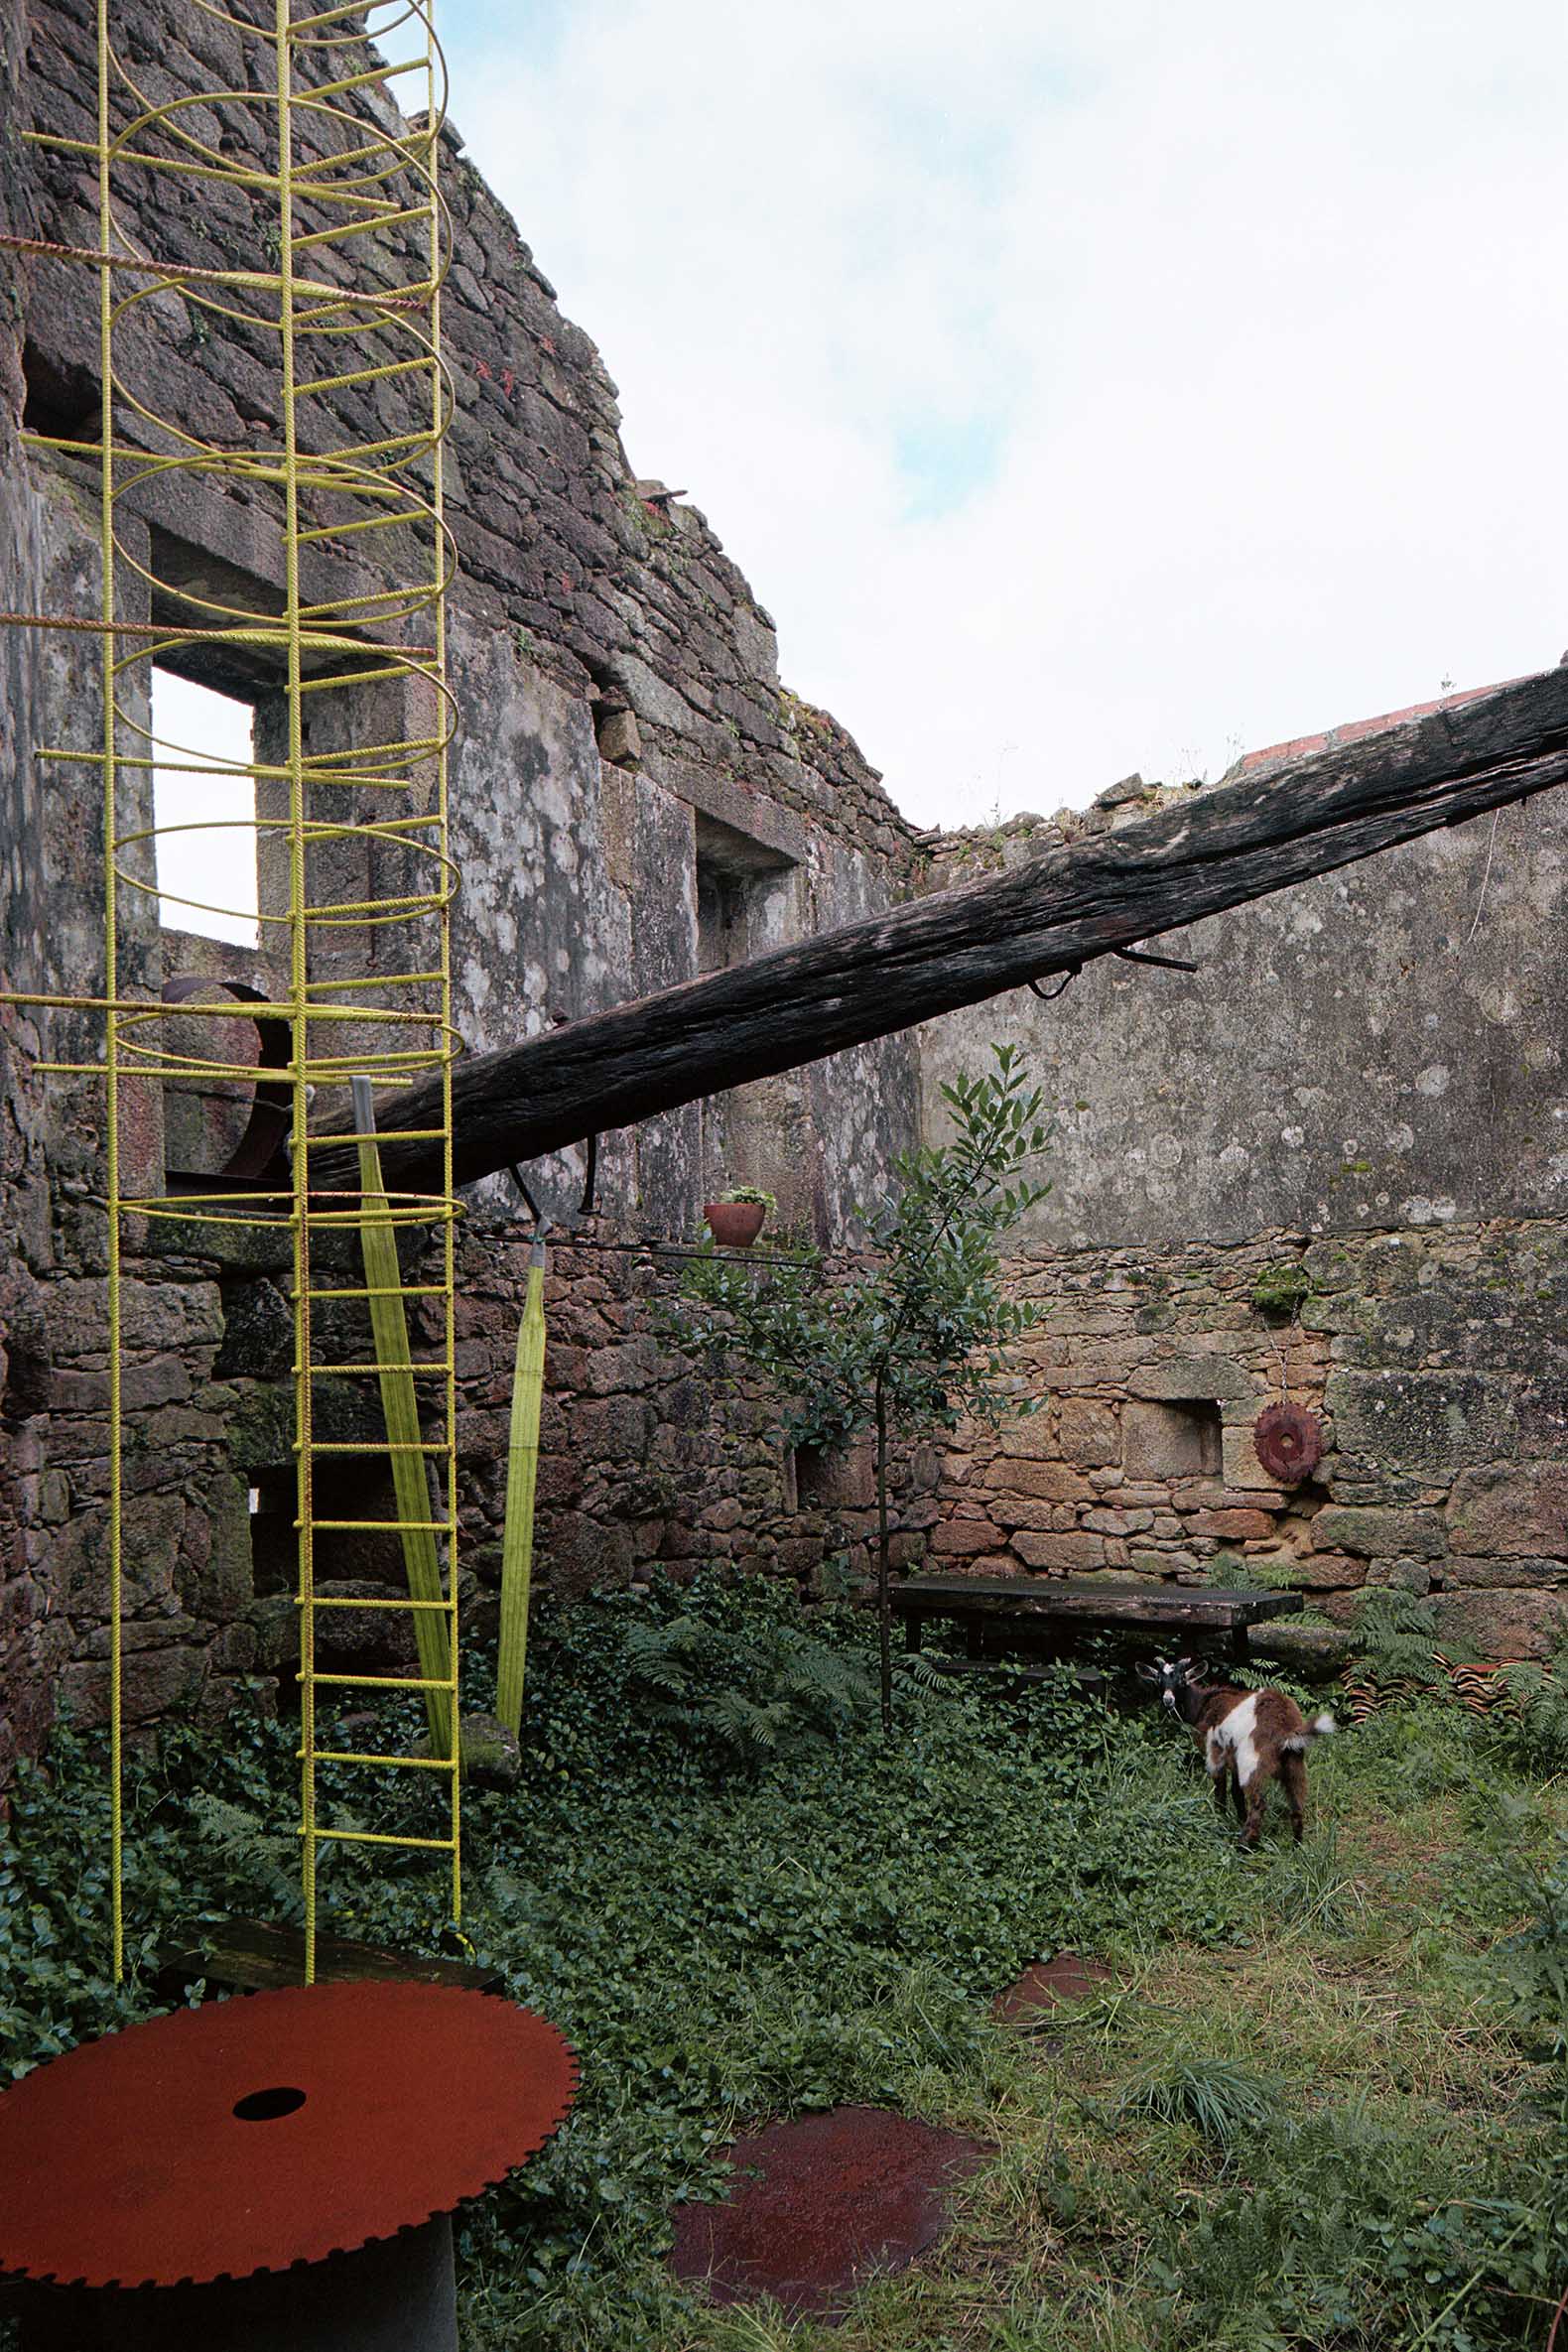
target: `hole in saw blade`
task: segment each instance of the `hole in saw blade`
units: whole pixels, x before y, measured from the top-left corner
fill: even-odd
[[[261,2121],[274,2120],[295,2112],[306,2103],[307,2093],[294,2086],[274,2086],[247,2094],[235,2103],[232,2112],[237,2119],[247,2121]]]

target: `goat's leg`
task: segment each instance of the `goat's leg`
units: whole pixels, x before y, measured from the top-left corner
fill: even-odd
[[[1269,1775],[1260,1765],[1254,1767],[1251,1777],[1245,1784],[1246,1811],[1241,1835],[1242,1849],[1254,1848],[1259,1840]]]
[[[1280,1774],[1290,1810],[1293,1836],[1297,1843],[1303,1838],[1306,1788],[1306,1769],[1304,1757],[1296,1751],[1286,1751],[1281,1758]]]
[[[1244,1824],[1246,1816],[1246,1804],[1239,1768],[1233,1767],[1231,1790],[1238,1824]]]

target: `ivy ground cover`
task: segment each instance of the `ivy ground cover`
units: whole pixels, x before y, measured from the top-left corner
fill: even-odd
[[[466,2352],[648,2345],[664,2352],[838,2344],[842,2352],[1079,2352],[1079,2347],[1542,2347],[1568,2274],[1564,2062],[1568,2046],[1568,1812],[1549,1758],[1516,1756],[1452,1710],[1391,1713],[1314,1753],[1311,1837],[1244,1858],[1218,1820],[1188,1743],[1152,1714],[1117,1715],[1062,1686],[899,1678],[892,1738],[877,1732],[866,1626],[851,1612],[799,1614],[780,1596],[702,1585],[546,1616],[532,1649],[520,1784],[465,1799],[465,1911],[459,1938],[419,1866],[345,1863],[327,1888],[336,1928],[407,1947],[473,1952],[568,2032],[585,2061],[580,2105],[559,2142],[468,2221],[462,2254]],[[667,2276],[672,2204],[723,2193],[722,2148],[748,2125],[844,2103],[883,2104],[983,2139],[995,2156],[964,2190],[953,2236],[913,2274],[868,2286],[838,2330],[704,2303]],[[183,1728],[133,1766],[127,1895],[133,1955],[145,1973],[161,1935],[203,1909],[287,1916],[296,1905],[292,1730],[260,1721],[207,1736]],[[104,1788],[92,1741],[66,1732],[18,1785],[0,1860],[1,2019],[12,2072],[151,2005],[139,1979],[117,1992],[103,1979]],[[1069,1948],[1110,1960],[1112,1984],[1026,2034],[993,2022],[990,2001],[1030,1961]]]

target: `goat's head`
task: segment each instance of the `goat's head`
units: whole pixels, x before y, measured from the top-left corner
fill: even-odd
[[[1157,1685],[1161,1704],[1167,1712],[1181,1714],[1185,1712],[1183,1703],[1186,1691],[1199,1679],[1193,1658],[1184,1656],[1174,1660],[1158,1659],[1151,1665],[1141,1662],[1135,1668],[1139,1676]]]

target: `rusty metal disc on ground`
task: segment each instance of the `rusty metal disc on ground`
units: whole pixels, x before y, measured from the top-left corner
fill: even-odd
[[[724,2304],[772,2295],[790,2312],[841,2317],[852,2292],[871,2272],[903,2269],[947,2229],[947,2190],[983,2160],[983,2144],[887,2111],[849,2106],[783,2123],[738,2141],[726,2153],[736,2171],[734,2193],[727,2204],[677,2206],[672,2267],[681,2279],[706,2286]]]
[[[478,2194],[539,2150],[564,2120],[578,2084],[577,2060],[557,2028],[529,2011],[490,1996],[433,1985],[357,1982],[265,1993],[165,2016],[81,2046],[39,2068],[0,2096],[0,2269],[38,2280],[96,2287],[197,2284],[319,2261],[430,2219]]]
[[[1069,1952],[1031,1964],[1008,1989],[997,1995],[992,2005],[992,2016],[1002,2023],[1027,2024],[1039,2013],[1062,2003],[1074,2003],[1090,1998],[1113,1973],[1105,1963]]]
[[[1288,1401],[1268,1405],[1258,1414],[1253,1427],[1253,1443],[1258,1460],[1270,1476],[1288,1485],[1300,1483],[1317,1467],[1324,1449],[1322,1426],[1314,1412]]]

